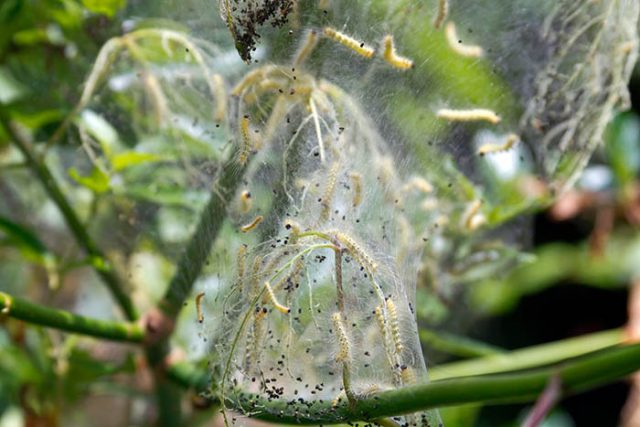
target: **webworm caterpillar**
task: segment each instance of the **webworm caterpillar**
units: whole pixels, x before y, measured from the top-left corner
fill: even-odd
[[[383,40],[383,59],[392,66],[399,69],[404,70],[408,69],[413,68],[414,64],[412,60],[401,56],[397,54],[394,44],[392,35],[386,35]]]
[[[451,49],[455,52],[462,56],[467,57],[477,58],[483,56],[484,52],[482,47],[475,45],[467,45],[462,43],[457,34],[456,28],[454,23],[450,21],[445,27],[445,32],[447,41]]]
[[[253,221],[247,224],[240,227],[240,231],[246,233],[252,230],[261,223],[263,219],[263,215],[259,215],[255,217]]]
[[[401,365],[403,366],[400,366],[400,374],[404,385],[416,384],[416,376],[414,371],[412,368],[405,365]]]
[[[492,144],[490,143],[482,145],[478,150],[478,154],[481,156],[488,154],[506,151],[512,148],[519,140],[519,136],[513,133],[507,135],[505,142],[502,144]]]
[[[295,58],[293,62],[293,66],[297,68],[301,66],[315,48],[318,42],[319,38],[317,31],[312,29],[307,32],[304,42],[302,44],[295,54]]]
[[[298,237],[301,231],[300,226],[298,223],[290,219],[286,219],[288,220],[285,220],[284,225],[285,229],[289,230],[290,234],[289,243],[292,244],[296,243],[298,239]]]
[[[348,363],[351,359],[351,345],[343,323],[341,313],[337,312],[332,315],[332,319],[333,327],[337,335],[339,349],[335,359],[338,362],[343,362]]]
[[[214,111],[214,120],[218,122],[223,122],[226,118],[227,106],[226,97],[227,99],[225,84],[223,79],[220,74],[213,74],[212,80],[215,96],[216,107]]]
[[[251,193],[247,190],[243,190],[240,195],[240,209],[243,214],[244,214],[248,213],[251,209],[252,205],[252,198]]]
[[[282,313],[287,314],[291,312],[290,308],[280,304],[275,295],[268,281],[264,281],[264,285],[266,293],[266,297],[272,304],[276,309]]]
[[[237,258],[237,270],[238,282],[242,282],[245,273],[246,253],[247,249],[247,245],[241,244],[238,249]]]
[[[449,4],[448,0],[439,0],[437,13],[434,19],[433,24],[436,29],[440,28],[446,19],[448,14],[449,8]]]
[[[493,110],[477,108],[477,109],[460,110],[448,109],[441,109],[436,112],[436,117],[452,121],[468,122],[469,121],[486,121],[492,124],[496,124],[500,122],[501,118]]]
[[[399,355],[403,349],[403,345],[401,339],[401,334],[396,305],[391,298],[388,298],[386,302],[389,318],[389,322],[392,335],[396,351]]]
[[[419,176],[413,176],[403,187],[403,192],[407,192],[415,189],[421,192],[426,193],[431,193],[433,190],[433,186],[425,179]]]
[[[352,172],[348,175],[350,176],[353,187],[354,195],[353,193],[352,205],[354,208],[360,205],[362,201],[362,175],[357,172]]]
[[[324,35],[352,50],[356,53],[364,57],[369,59],[374,56],[375,51],[372,47],[368,46],[363,42],[359,42],[351,37],[334,29],[330,27],[324,27],[323,31]]]
[[[375,273],[377,269],[378,265],[373,261],[372,257],[367,254],[362,247],[355,242],[355,240],[346,234],[341,232],[336,232],[335,235],[336,238],[341,245],[345,246],[354,259],[360,264],[367,270],[369,274]]]
[[[249,72],[245,76],[234,88],[231,93],[232,96],[240,96],[246,89],[255,84],[263,80],[265,76],[275,70],[276,70],[276,66],[271,65],[261,67]]]
[[[202,311],[201,302],[205,294],[204,292],[200,292],[200,293],[196,295],[195,300],[197,315],[197,320],[199,323],[203,323],[204,319],[203,313]]]
[[[246,163],[250,152],[252,148],[250,130],[250,124],[248,115],[244,115],[240,122],[240,131],[242,142],[242,148],[240,152],[239,159],[239,163],[244,166]]]
[[[482,205],[482,200],[475,200],[469,205],[467,209],[463,215],[462,220],[463,227],[471,231],[475,230],[482,225],[486,223],[486,219],[484,215],[479,212]]]
[[[324,221],[328,220],[332,205],[332,202],[337,182],[338,175],[340,171],[340,163],[336,161],[329,172],[328,181],[321,199],[321,204],[322,206],[320,218],[323,222]]]

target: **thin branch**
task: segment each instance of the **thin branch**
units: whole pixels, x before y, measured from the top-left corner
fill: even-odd
[[[358,420],[372,420],[384,417],[390,417],[445,406],[451,406],[472,403],[499,404],[517,402],[534,401],[545,388],[550,378],[556,374],[561,379],[563,387],[563,395],[579,392],[612,382],[632,373],[640,368],[640,344],[616,346],[551,367],[520,373],[454,378],[382,392],[358,401],[351,405],[343,404],[333,407],[331,403],[325,401],[297,403],[284,400],[270,400],[254,394],[242,394],[239,401],[228,401],[229,407],[250,413],[252,417],[268,421],[293,424],[335,424]]]
[[[69,332],[111,340],[135,343],[141,343],[144,338],[144,331],[138,324],[94,319],[74,314],[67,311],[45,307],[10,295],[0,291],[0,314],[34,324]]]
[[[93,261],[92,266],[104,282],[123,311],[128,320],[137,320],[137,312],[131,300],[122,287],[122,282],[105,256],[90,236],[74,210],[58,185],[54,177],[44,162],[39,161],[31,146],[31,144],[18,128],[11,121],[6,111],[0,105],[0,123],[4,128],[12,142],[20,151],[29,167],[38,179],[51,199],[57,206],[76,241],[86,252]]]

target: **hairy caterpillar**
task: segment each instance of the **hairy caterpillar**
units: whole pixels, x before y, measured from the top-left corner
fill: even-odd
[[[214,111],[214,120],[218,122],[222,122],[226,119],[227,109],[227,105],[226,100],[227,98],[225,84],[223,79],[220,74],[214,74],[212,77],[212,82],[216,97],[216,107]]]
[[[340,169],[340,164],[337,160],[330,170],[328,179],[326,187],[324,192],[322,196],[321,203],[322,206],[320,218],[323,222],[324,221],[328,220],[331,209],[331,206]]]
[[[334,329],[337,335],[339,349],[335,359],[338,362],[343,362],[348,363],[351,359],[351,345],[343,323],[341,313],[337,312],[332,315],[332,320]]]
[[[477,58],[483,56],[484,52],[483,48],[479,46],[475,45],[467,45],[462,43],[457,34],[456,28],[454,22],[448,22],[445,28],[445,32],[447,41],[451,49],[455,52],[462,56],[467,57]]]
[[[374,49],[363,42],[359,42],[351,37],[334,29],[330,27],[325,27],[323,30],[324,35],[352,50],[358,54],[364,57],[369,59],[373,57],[375,53]]]
[[[263,219],[263,215],[258,215],[249,223],[240,227],[240,230],[245,233],[246,233],[252,230],[261,223]]]
[[[375,273],[378,267],[377,263],[373,259],[370,255],[368,255],[362,247],[352,238],[348,235],[342,232],[335,232],[335,237],[341,245],[345,246],[349,252],[356,260],[360,264],[366,269],[369,274]]]
[[[249,117],[248,115],[244,115],[240,122],[240,132],[242,140],[242,149],[239,156],[239,162],[241,165],[245,165],[248,159],[249,154],[252,148]]]
[[[352,205],[354,208],[360,205],[362,201],[362,174],[355,172],[351,172],[349,176],[350,176],[353,187],[354,195],[353,193]]]
[[[391,298],[388,298],[386,302],[389,318],[389,322],[390,328],[396,351],[399,355],[403,350],[403,346],[401,338],[400,326],[398,318],[397,309],[395,304]]]
[[[472,231],[478,228],[486,223],[486,219],[484,215],[479,212],[482,205],[482,200],[475,200],[470,204],[465,212],[462,217],[462,226],[468,230]]]
[[[413,61],[407,58],[401,56],[397,54],[394,44],[392,35],[386,35],[383,40],[383,57],[385,61],[394,67],[402,70],[411,69],[414,65]]]
[[[297,68],[301,66],[315,48],[317,44],[319,39],[318,32],[312,29],[308,31],[305,40],[297,51],[294,58],[293,62],[293,66]]]
[[[449,8],[449,4],[448,0],[439,0],[438,5],[438,10],[433,22],[433,26],[438,30],[442,25],[446,19],[448,14]]]
[[[486,121],[492,124],[500,123],[501,119],[493,110],[478,108],[476,109],[461,110],[447,109],[441,109],[436,112],[436,117],[452,121],[468,122],[469,121]]]
[[[237,258],[237,272],[238,282],[242,282],[244,278],[245,270],[246,257],[247,245],[241,244],[238,249]]]
[[[252,197],[251,193],[247,190],[243,190],[240,195],[240,209],[243,214],[247,213],[251,210],[252,206]]]
[[[482,145],[478,150],[478,154],[481,156],[488,154],[506,151],[512,148],[519,140],[519,136],[515,134],[511,133],[512,134],[507,135],[505,142],[502,144],[490,144],[490,143]]]
[[[402,188],[403,192],[408,192],[414,189],[424,193],[430,193],[433,191],[433,187],[431,183],[430,183],[425,179],[419,176],[413,176]]]
[[[205,293],[204,292],[200,292],[200,293],[196,295],[195,300],[196,309],[197,313],[197,320],[199,323],[203,323],[204,319],[204,317],[201,305],[202,300],[205,295]]]
[[[280,304],[276,297],[272,288],[269,283],[270,282],[265,281],[264,286],[266,293],[266,299],[268,299],[276,309],[282,313],[287,314],[291,312],[290,308]],[[265,302],[264,298],[262,302]]]

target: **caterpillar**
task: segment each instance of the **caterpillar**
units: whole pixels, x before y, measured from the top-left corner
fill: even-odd
[[[262,215],[258,215],[249,223],[240,227],[240,230],[244,233],[246,233],[252,230],[258,226],[263,220],[263,216]]]
[[[482,205],[482,200],[474,200],[469,206],[463,215],[462,220],[463,227],[468,230],[472,231],[476,229],[482,225],[486,223],[486,219],[484,215],[479,212]]]
[[[252,197],[251,193],[247,190],[243,190],[240,195],[240,209],[243,214],[247,213],[251,210],[252,206]]]
[[[402,343],[401,336],[400,328],[396,306],[392,299],[388,298],[386,302],[388,312],[390,328],[396,351],[399,355],[403,351],[404,347]]]
[[[356,53],[364,57],[369,59],[373,57],[375,53],[374,49],[363,42],[359,42],[351,37],[334,29],[330,27],[325,27],[323,30],[324,35],[352,50]]]
[[[218,122],[224,122],[226,118],[227,110],[226,97],[227,99],[225,84],[223,79],[220,74],[214,74],[212,77],[213,88],[214,88],[216,99],[216,107],[214,111],[214,120]]]
[[[243,244],[238,248],[237,259],[237,272],[238,280],[240,283],[243,281],[245,273],[246,253],[247,249],[247,245]]]
[[[370,255],[368,255],[362,247],[356,243],[354,239],[342,232],[336,232],[335,237],[341,245],[345,246],[351,255],[355,258],[357,262],[365,268],[370,275],[376,272],[378,267],[377,263],[373,259]]]
[[[433,22],[433,26],[438,30],[442,25],[446,19],[449,11],[449,4],[448,0],[439,0],[438,6],[438,10]]]
[[[490,144],[490,143],[482,145],[478,150],[478,154],[481,156],[485,155],[509,150],[519,141],[519,136],[515,134],[511,133],[511,134],[507,135],[505,142],[502,144]]]
[[[352,183],[354,192],[352,202],[352,206],[355,208],[359,206],[362,201],[362,175],[357,172],[352,172],[349,174]]]
[[[195,300],[197,315],[197,320],[199,323],[203,323],[204,319],[204,317],[201,305],[202,300],[205,295],[205,293],[204,292],[200,292],[200,293],[196,295]]]
[[[264,281],[264,285],[266,293],[266,299],[268,299],[276,309],[282,313],[287,314],[291,312],[291,309],[279,303],[268,281]],[[264,298],[263,301],[264,303]]]
[[[297,51],[294,58],[293,62],[293,66],[297,68],[303,64],[310,54],[315,48],[317,44],[319,39],[317,30],[313,30],[308,31],[305,40]]]
[[[240,132],[242,140],[242,148],[240,152],[239,158],[239,162],[242,166],[246,165],[249,154],[252,148],[251,138],[250,131],[250,123],[248,115],[244,115],[240,122]]]
[[[484,56],[484,51],[482,47],[475,45],[467,45],[462,43],[457,34],[456,28],[454,22],[448,22],[445,28],[445,32],[447,41],[449,45],[452,50],[460,55],[465,57],[478,58]]]
[[[321,199],[321,204],[322,206],[320,218],[323,222],[329,219],[329,215],[331,210],[331,206],[334,194],[337,181],[338,175],[340,171],[340,163],[336,161],[329,172],[329,175],[326,187]]]
[[[431,193],[433,190],[433,186],[425,179],[419,176],[413,176],[403,187],[403,192],[408,192],[414,189],[424,193]]]
[[[300,226],[298,223],[290,219],[288,219],[284,221],[284,228],[290,231],[289,243],[292,244],[296,243],[298,239],[298,237],[301,231]]]
[[[384,60],[392,66],[399,69],[404,70],[410,69],[414,67],[413,61],[407,58],[401,56],[397,54],[394,44],[392,35],[386,35],[383,40],[383,56]]]
[[[343,322],[341,314],[337,312],[332,315],[332,321],[334,329],[337,335],[338,342],[339,348],[338,352],[335,358],[336,362],[341,362],[348,363],[351,359],[351,345],[345,328]]]
[[[476,109],[461,110],[447,109],[441,109],[436,112],[436,117],[452,121],[468,122],[469,121],[486,121],[492,124],[500,123],[501,119],[493,110],[478,108]]]
[[[416,376],[414,371],[412,368],[405,365],[401,365],[400,368],[400,375],[402,379],[403,384],[406,385],[415,384],[416,382]]]

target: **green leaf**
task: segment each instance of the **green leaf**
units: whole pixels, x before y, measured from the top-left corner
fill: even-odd
[[[609,126],[606,138],[605,150],[613,171],[619,183],[623,185],[632,181],[638,174],[640,170],[640,117],[634,113],[631,112],[618,115]]]
[[[90,175],[86,176],[81,176],[76,168],[70,168],[68,172],[70,177],[79,184],[99,194],[107,192],[110,188],[109,177],[102,171],[98,168],[94,167]]]
[[[104,118],[91,110],[84,110],[78,120],[79,121],[78,125],[102,145],[101,147],[105,155],[109,156],[119,144],[119,137],[115,128]]]
[[[111,18],[121,9],[126,5],[126,0],[82,0],[83,6],[93,13],[106,15],[107,17]]]
[[[140,164],[156,162],[162,160],[161,156],[151,153],[144,153],[131,151],[127,151],[122,153],[117,154],[111,157],[111,164],[115,172],[121,171],[130,167],[135,166]]]

